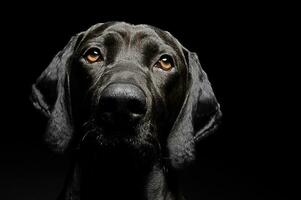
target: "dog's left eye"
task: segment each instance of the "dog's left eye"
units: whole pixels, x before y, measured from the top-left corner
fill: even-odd
[[[169,71],[170,70],[174,67],[173,60],[169,55],[164,55],[160,57],[160,58],[155,65],[155,67],[160,68],[165,71]]]
[[[102,57],[101,58],[101,53],[99,49],[97,48],[92,48],[88,50],[84,55],[85,60],[89,62],[89,63],[93,63],[98,62],[100,61]]]

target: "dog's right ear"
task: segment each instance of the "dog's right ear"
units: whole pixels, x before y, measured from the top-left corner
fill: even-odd
[[[73,128],[71,115],[70,98],[68,66],[69,66],[71,58],[78,43],[81,39],[83,35],[83,32],[72,37],[64,49],[59,52],[53,59],[47,68],[45,69],[32,86],[32,91],[31,100],[35,108],[45,115],[48,119],[48,123],[45,135],[45,140],[54,151],[59,152],[64,152],[67,148],[72,138],[73,132]]]

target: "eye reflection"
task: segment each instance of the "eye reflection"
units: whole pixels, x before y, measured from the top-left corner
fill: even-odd
[[[89,62],[89,63],[93,63],[101,61],[101,53],[99,49],[97,48],[92,48],[90,49],[86,52],[84,56],[85,60]]]
[[[165,71],[169,71],[170,70],[174,67],[173,60],[169,55],[165,55],[161,56],[161,57],[155,65],[155,67],[160,68]]]

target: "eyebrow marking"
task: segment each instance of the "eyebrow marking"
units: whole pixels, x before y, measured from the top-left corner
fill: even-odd
[[[104,30],[104,34],[108,34],[106,33],[112,34],[116,34],[126,42],[129,42],[130,40],[130,35],[131,35],[128,30],[120,29],[121,28],[117,29],[115,28],[117,27],[110,27],[112,28],[108,28],[105,32]]]
[[[141,41],[141,44],[144,54],[146,50],[148,52],[146,53],[153,55],[153,54],[157,54],[159,52],[160,48],[159,44],[152,39],[151,39],[147,41],[143,40],[145,41]]]
[[[138,43],[136,42],[141,42],[143,40],[147,37],[150,36],[150,35],[144,32],[139,32],[137,33],[133,36],[131,40],[133,44]]]

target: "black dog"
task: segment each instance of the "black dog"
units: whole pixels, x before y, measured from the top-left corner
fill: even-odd
[[[63,50],[58,53],[33,86],[32,100],[35,107],[49,118],[45,139],[54,151],[63,152],[68,151],[73,157],[73,167],[67,179],[66,185],[59,199],[69,200],[104,199],[165,199],[184,199],[176,186],[176,172],[194,161],[195,151],[195,143],[209,133],[213,132],[221,115],[220,109],[206,74],[201,68],[196,54],[188,51],[170,34],[157,28],[145,25],[131,25],[126,23],[110,22],[102,24],[97,24],[85,31],[74,36]]]

